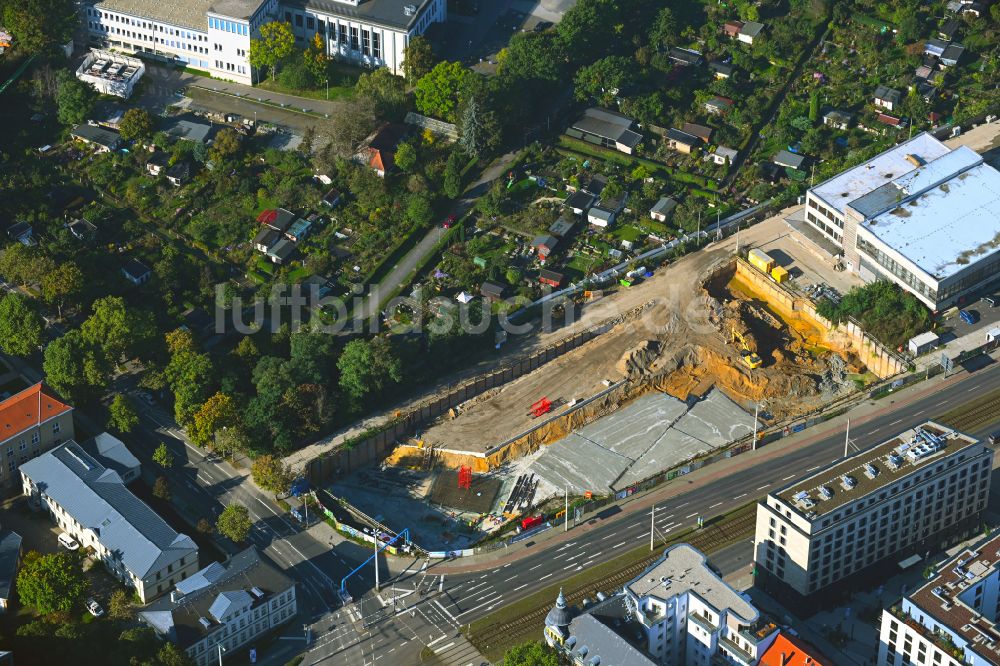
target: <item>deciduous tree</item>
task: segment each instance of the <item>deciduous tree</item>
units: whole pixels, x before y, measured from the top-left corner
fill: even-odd
[[[58,612],[68,613],[81,606],[87,587],[78,557],[74,554],[66,552],[59,552],[43,555],[35,551],[29,551],[24,557],[21,569],[17,577],[17,589],[21,602],[36,609],[39,613],[46,615]]]
[[[165,376],[174,396],[174,406],[175,416],[181,425],[190,426],[194,415],[209,396],[209,390],[214,380],[214,369],[209,355],[190,350],[185,350],[173,355],[165,370]]]
[[[369,102],[376,116],[383,119],[399,119],[406,110],[407,103],[404,79],[391,73],[388,68],[380,68],[370,72],[361,74],[355,86],[355,95],[360,98]]]
[[[86,319],[81,326],[80,331],[84,342],[103,352],[106,361],[113,365],[121,361],[126,354],[136,352],[154,337],[156,329],[151,313],[127,307],[122,297],[107,296],[94,302],[91,316]]]
[[[121,589],[115,589],[109,597],[108,612],[109,617],[116,620],[127,621],[132,619],[134,615],[133,607],[128,593]]]
[[[402,65],[407,82],[413,85],[434,67],[436,60],[430,41],[422,36],[412,37],[403,52],[404,58]]]
[[[165,443],[161,442],[154,451],[152,456],[152,460],[165,469],[173,466],[174,462],[174,456]]]
[[[268,454],[257,457],[252,463],[251,472],[254,482],[263,489],[278,495],[284,495],[288,493],[293,479],[293,475],[289,466],[284,464],[280,458]]]
[[[109,407],[109,414],[108,427],[124,433],[129,433],[139,423],[139,417],[130,399],[126,396],[120,393],[115,395]]]
[[[239,153],[241,146],[241,142],[238,134],[232,129],[227,127],[219,131],[216,136],[209,151],[209,157],[216,163],[223,162],[234,157]]]
[[[10,0],[2,4],[1,23],[14,37],[17,48],[27,53],[35,54],[66,43],[71,39],[79,18],[73,0]]]
[[[327,81],[328,74],[329,60],[326,51],[323,38],[319,33],[315,33],[308,47],[303,51],[303,59],[306,67],[312,76],[316,84],[322,84]]]
[[[84,277],[82,271],[73,262],[63,262],[56,265],[54,269],[42,276],[41,283],[42,295],[46,302],[57,307],[60,318],[62,317],[62,309],[66,300],[80,294],[84,286]]]
[[[189,431],[189,435],[194,443],[204,447],[212,444],[216,433],[224,428],[228,428],[236,426],[238,422],[238,413],[232,397],[224,393],[218,392],[206,400],[194,414]]]
[[[291,25],[285,22],[269,22],[260,26],[260,39],[251,39],[248,57],[251,66],[259,68],[269,68],[271,72],[271,79],[274,80],[278,64],[293,53],[295,40]]]
[[[403,142],[398,145],[394,156],[394,160],[396,164],[403,172],[408,173],[412,171],[416,165],[417,157],[416,150],[410,142]]]
[[[445,61],[437,64],[431,71],[419,79],[414,90],[416,105],[421,113],[451,122],[455,122],[459,99],[459,93],[472,73],[459,62],[449,62]]]
[[[96,387],[104,386],[111,371],[101,355],[84,341],[79,331],[74,329],[46,345],[43,357],[43,368],[47,381],[54,389],[78,402],[90,397]]]
[[[504,657],[503,666],[559,666],[559,658],[555,650],[541,642],[531,641],[516,646],[507,651]]]
[[[340,374],[340,386],[347,395],[356,401],[360,401],[372,393],[381,391],[389,385],[402,381],[402,364],[392,349],[389,340],[384,337],[378,337],[371,340],[361,339],[352,340],[345,346],[337,363]]]
[[[236,503],[227,505],[219,516],[216,525],[216,527],[219,533],[238,543],[244,542],[249,536],[252,524],[248,509],[242,505]]]
[[[124,112],[119,127],[119,131],[123,139],[127,140],[140,139],[145,139],[152,135],[153,129],[153,125],[152,118],[148,111],[140,107],[131,107]]]
[[[0,350],[12,355],[26,357],[37,351],[43,341],[44,323],[33,303],[19,293],[11,292],[0,298]]]
[[[93,89],[78,79],[68,71],[64,70],[57,73],[58,85],[56,94],[57,116],[60,122],[67,125],[75,125],[85,121],[93,109],[96,99],[96,94]]]
[[[171,495],[168,481],[165,476],[161,476],[156,479],[152,488],[152,493],[154,497],[164,501],[170,501]]]

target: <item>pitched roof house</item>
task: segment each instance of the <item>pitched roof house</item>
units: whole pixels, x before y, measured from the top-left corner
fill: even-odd
[[[633,130],[636,121],[620,113],[595,107],[590,107],[565,131],[567,135],[592,143],[617,150],[626,154],[632,154],[642,139],[642,135]]]

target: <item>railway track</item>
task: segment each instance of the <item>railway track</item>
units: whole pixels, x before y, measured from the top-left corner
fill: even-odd
[[[469,632],[468,638],[480,651],[487,655],[531,637],[539,637],[544,626],[544,619],[551,607],[555,595],[554,591],[551,595],[545,594],[538,605],[513,620],[497,623],[491,623],[479,630]],[[708,526],[697,532],[682,534],[667,541],[666,546],[687,542],[704,553],[709,554],[751,536],[754,530],[756,518],[756,504],[743,508],[726,519]],[[596,580],[583,580],[575,585],[572,577],[563,585],[568,604],[579,605],[587,598],[594,600],[598,591],[608,593],[618,590],[644,570],[663,553],[659,547],[655,552]]]
[[[994,421],[1000,413],[1000,388],[934,418],[938,422],[961,431],[968,432]]]

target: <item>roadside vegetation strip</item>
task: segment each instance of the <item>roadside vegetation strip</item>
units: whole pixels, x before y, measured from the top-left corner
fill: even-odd
[[[1000,389],[996,389],[934,418],[934,420],[958,430],[967,431],[995,420],[997,415],[1000,411]]]
[[[524,598],[507,605],[467,625],[463,630],[468,639],[489,659],[497,662],[508,648],[525,640],[540,640],[545,618],[561,587],[570,604],[578,605],[586,598],[595,599],[597,592],[612,593],[639,574],[651,563],[662,555],[664,547],[686,542],[708,555],[745,539],[753,533],[756,519],[756,501],[727,513],[708,520],[702,529],[693,528],[673,536],[665,542],[659,540],[651,553],[646,541],[640,546],[610,561],[589,567],[578,574],[544,588]]]

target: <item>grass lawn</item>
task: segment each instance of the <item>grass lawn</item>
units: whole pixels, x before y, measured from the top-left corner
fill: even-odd
[[[258,271],[266,275],[273,276],[274,272],[274,264],[266,257],[260,255],[257,259],[255,266]]]
[[[599,261],[600,257],[590,255],[578,254],[565,264],[564,269],[576,271],[583,276],[587,275]]]
[[[289,88],[281,84],[279,80],[272,80],[267,78],[257,83],[257,87],[268,91],[319,100],[328,100],[346,99],[352,97],[354,93],[354,86],[361,72],[360,69],[344,65],[333,65],[330,74],[328,92],[326,84],[322,84],[314,89],[305,89]]]
[[[312,274],[306,267],[302,266],[294,269],[288,273],[288,279],[292,282],[299,282],[307,277]]]
[[[621,225],[613,230],[612,234],[616,240],[623,241],[621,240],[628,241],[633,243],[637,241],[644,235],[642,230],[633,225],[627,224],[625,225]]]

